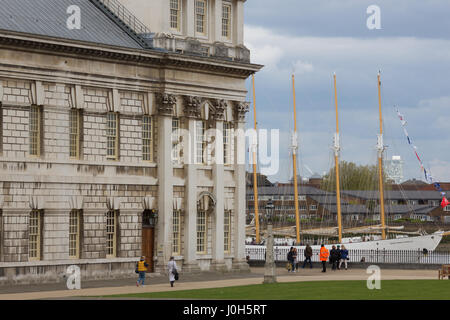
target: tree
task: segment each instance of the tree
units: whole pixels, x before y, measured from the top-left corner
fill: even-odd
[[[339,166],[340,176],[340,188],[343,190],[378,190],[378,167],[375,165],[365,165],[367,166],[357,165],[352,162],[342,161]],[[323,178],[321,189],[329,191],[336,191],[336,178],[335,167],[333,167]],[[390,183],[388,183],[386,175],[384,174],[383,182],[385,189],[390,189]]]

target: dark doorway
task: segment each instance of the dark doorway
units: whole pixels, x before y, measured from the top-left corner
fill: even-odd
[[[156,217],[155,211],[151,210],[144,210],[142,218],[142,255],[144,255],[149,266],[147,272],[154,272],[154,263],[153,259],[154,247],[154,232],[156,221],[155,217]]]

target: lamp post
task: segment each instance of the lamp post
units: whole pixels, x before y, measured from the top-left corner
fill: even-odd
[[[276,267],[274,259],[274,242],[272,224],[273,222],[274,206],[270,198],[265,207],[266,211],[267,230],[266,253],[265,271],[263,283],[277,283],[276,276]]]

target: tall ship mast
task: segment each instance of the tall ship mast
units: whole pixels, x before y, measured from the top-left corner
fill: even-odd
[[[336,184],[337,209],[337,216],[338,226],[338,233],[339,243],[343,242],[342,241],[342,220],[341,209],[340,190],[340,186],[339,163],[340,142],[339,131],[339,127],[338,108],[337,91],[336,78],[336,74],[334,74],[334,84],[335,102],[336,124],[336,131],[334,139],[334,148],[333,146],[334,152],[335,162]]]
[[[300,241],[300,228],[299,205],[298,193],[297,170],[297,159],[296,155],[298,147],[297,132],[296,109],[295,81],[295,77],[293,73],[292,76],[293,96],[294,118],[294,130],[292,138],[292,146],[293,168],[293,174],[294,194],[296,225],[296,241],[299,245]]]
[[[255,215],[254,219],[255,223],[255,239],[256,243],[260,243],[260,236],[259,215],[258,198],[257,175],[257,167],[256,163],[257,149],[257,142],[252,145],[253,159],[253,181],[254,201]],[[254,122],[254,129],[256,133],[257,131],[256,110],[255,79],[254,74],[252,75],[253,93],[253,100]]]
[[[386,238],[385,214],[384,205],[383,177],[383,155],[385,147],[383,141],[383,125],[382,120],[381,97],[381,89],[380,70],[377,77],[378,79],[378,91],[379,111],[380,133],[378,136],[378,142],[377,146],[378,156],[379,190],[380,196],[380,212],[382,239],[385,240]]]

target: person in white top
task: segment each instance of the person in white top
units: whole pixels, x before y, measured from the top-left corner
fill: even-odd
[[[167,266],[168,270],[169,279],[171,286],[172,288],[176,279],[175,275],[179,272],[177,272],[177,267],[174,257],[170,257],[170,259]]]

